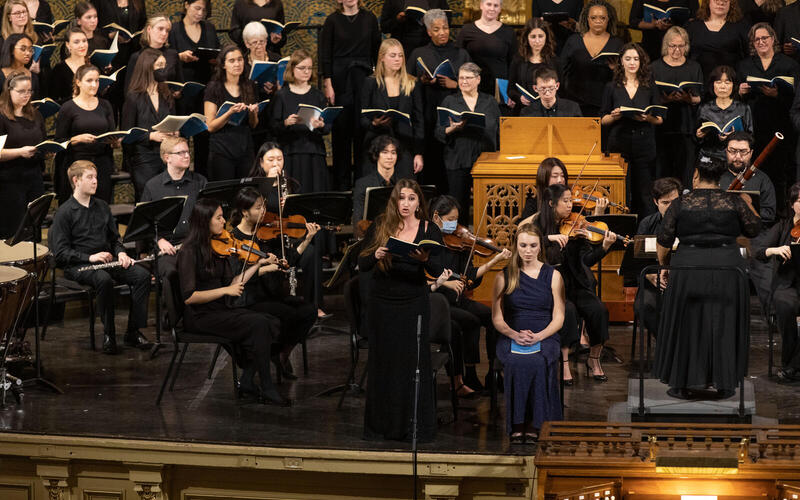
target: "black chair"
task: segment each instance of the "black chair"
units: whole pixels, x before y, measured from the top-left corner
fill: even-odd
[[[61,276],[56,275],[56,264],[54,255],[50,252],[47,256],[51,273],[49,296],[49,303],[45,320],[42,326],[41,339],[45,339],[48,326],[50,322],[51,316],[56,304],[63,304],[77,300],[87,300],[89,305],[89,324],[90,346],[91,350],[96,350],[95,333],[95,321],[96,317],[95,298],[95,293],[94,288],[88,285],[84,285]]]
[[[451,321],[442,322],[443,327],[436,329],[430,329],[429,334],[429,342],[439,347],[431,351],[431,363],[433,371],[434,395],[434,408],[436,408],[439,400],[436,396],[436,378],[438,373],[442,368],[446,368],[449,375],[451,401],[454,421],[457,420],[458,408],[458,397],[455,385],[455,367],[453,362],[454,358],[451,345]]]
[[[214,344],[225,349],[230,353],[234,352],[233,342],[229,339],[213,335],[201,334],[186,331],[182,326],[182,320],[185,305],[181,294],[179,281],[177,272],[172,272],[164,280],[162,286],[162,295],[167,311],[167,322],[164,326],[170,330],[174,345],[172,357],[157,398],[155,405],[159,405],[174,365],[175,369],[170,389],[172,391],[189,344]],[[233,355],[231,355],[231,361],[233,376],[234,397],[237,397],[238,379],[236,363]],[[180,349],[181,355],[177,365],[174,364]],[[183,344],[182,350],[179,345]]]

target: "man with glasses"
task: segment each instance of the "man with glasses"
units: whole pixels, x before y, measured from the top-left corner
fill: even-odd
[[[726,140],[726,151],[728,170],[720,177],[720,188],[726,189],[737,175],[750,167],[753,153],[754,137],[746,131],[735,131]],[[776,211],[776,195],[774,185],[768,176],[760,170],[756,170],[753,176],[744,183],[743,191],[754,191],[759,193],[760,206],[759,213],[765,228],[771,226],[775,219]]]
[[[189,218],[200,192],[208,182],[204,176],[188,169],[191,161],[188,143],[185,138],[168,136],[161,142],[160,151],[162,159],[166,165],[166,170],[150,179],[146,184],[141,198],[141,202],[159,200],[169,196],[187,196],[179,221],[173,233],[160,238],[157,243],[162,256],[159,259],[159,273],[163,279],[171,270],[176,270],[176,246],[186,235],[189,225]]]
[[[519,116],[548,117],[582,117],[580,107],[576,102],[566,99],[557,97],[557,93],[560,85],[557,72],[549,67],[543,67],[536,70],[534,77],[535,84],[533,89],[539,94],[539,99],[535,100],[528,106],[522,109]]]

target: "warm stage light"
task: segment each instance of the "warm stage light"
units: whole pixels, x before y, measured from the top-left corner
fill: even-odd
[[[717,500],[718,498],[717,496],[703,495],[681,495],[681,500]]]
[[[734,474],[738,473],[738,461],[736,457],[712,456],[659,456],[656,460],[656,472],[660,473],[675,474],[708,475],[721,475]]]

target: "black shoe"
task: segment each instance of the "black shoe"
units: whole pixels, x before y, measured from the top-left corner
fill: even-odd
[[[688,390],[683,388],[671,388],[666,392],[669,396],[677,399],[688,400],[692,399],[690,394]]]
[[[796,382],[800,381],[800,372],[790,367],[782,368],[777,371],[778,382],[783,384],[787,384]]]
[[[594,359],[597,361],[597,365],[600,366],[599,356],[595,357],[589,356],[585,363],[587,370],[587,376],[591,376],[594,380],[600,382],[604,382],[608,381],[608,377],[604,374],[600,375],[596,375],[594,374],[589,362],[589,359]]]
[[[730,398],[735,395],[735,390],[730,389],[727,389],[723,390],[717,390],[716,393],[716,398],[719,399],[726,399]]]
[[[280,378],[288,380],[297,380],[297,376],[293,374],[293,372],[286,369],[285,363],[280,360],[280,355],[276,353],[271,356],[271,361],[280,374]]]
[[[280,395],[273,387],[268,390],[262,390],[259,397],[259,404],[272,405],[282,407],[292,407],[292,402],[291,400]]]
[[[117,347],[116,343],[115,336],[111,335],[105,335],[103,343],[103,353],[112,355],[117,354]]]
[[[470,370],[466,370],[463,379],[464,384],[477,392],[480,392],[484,390],[484,386],[480,382],[474,369]]]
[[[152,345],[152,344],[142,333],[137,330],[137,331],[126,333],[124,337],[124,345],[130,347],[137,347],[135,348],[145,349]]]

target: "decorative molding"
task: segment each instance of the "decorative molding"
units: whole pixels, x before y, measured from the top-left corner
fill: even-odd
[[[134,486],[134,490],[139,496],[140,500],[162,500],[162,492],[160,484],[139,483]]]
[[[45,478],[43,480],[43,484],[48,496],[48,500],[68,500],[69,496],[69,492],[67,491],[68,485],[67,481],[65,479]]]

